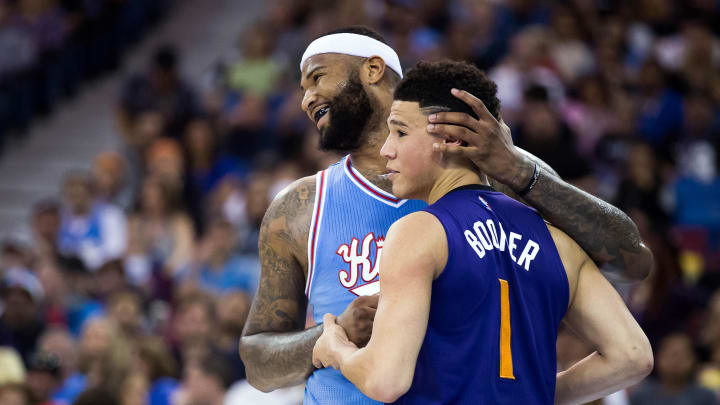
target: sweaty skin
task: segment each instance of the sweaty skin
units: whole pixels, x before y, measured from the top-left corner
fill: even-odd
[[[263,392],[301,383],[313,372],[312,347],[322,332],[321,327],[303,329],[307,303],[304,290],[307,269],[307,238],[315,195],[315,180],[312,176],[297,180],[275,198],[264,217],[259,236],[259,254],[262,268],[259,286],[240,343],[240,353],[247,370],[248,381]],[[501,191],[522,189],[532,174],[533,160],[545,167],[535,187],[525,198],[549,220],[564,231],[589,253],[594,260],[611,262],[618,273],[628,279],[641,279],[648,273],[653,258],[641,242],[636,226],[620,210],[565,183],[542,161],[513,146],[507,126],[484,124],[457,137],[467,141],[469,145],[455,153],[468,153],[469,158],[477,158],[477,146],[482,142],[510,159],[494,167],[484,167],[486,173],[509,182],[509,187],[501,186],[502,182],[489,180],[492,185]],[[314,112],[325,103],[329,103],[352,69],[359,69],[360,79],[375,103],[375,120],[367,125],[363,146],[351,153],[353,165],[369,180],[385,190],[390,190],[390,183],[381,177],[385,170],[386,160],[380,156],[380,149],[388,136],[387,118],[392,100],[392,91],[396,83],[388,75],[383,61],[380,57],[360,58],[337,54],[321,54],[309,58],[303,67],[301,85],[304,92],[302,107],[312,122]],[[353,302],[337,320],[346,330],[364,331],[364,335],[357,334],[350,340],[367,341],[371,328],[366,327],[368,315],[374,313],[377,302]],[[439,121],[455,127],[457,121],[441,115]],[[317,123],[322,131],[328,120],[327,115]]]

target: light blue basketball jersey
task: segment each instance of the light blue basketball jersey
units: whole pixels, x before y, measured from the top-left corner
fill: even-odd
[[[411,200],[401,200],[375,186],[361,175],[351,164],[350,157],[346,157],[316,175],[316,195],[308,242],[308,274],[305,292],[313,309],[314,322],[320,323],[324,314],[331,313],[338,317],[357,296],[371,295],[379,291],[378,270],[379,258],[385,235],[393,222],[408,214],[426,208],[426,202]],[[304,404],[338,404],[359,405],[380,403],[365,396],[337,370],[330,368],[315,370],[306,383]]]

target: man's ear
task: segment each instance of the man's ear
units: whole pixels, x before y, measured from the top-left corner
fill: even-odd
[[[381,57],[377,56],[371,56],[363,63],[362,72],[368,84],[377,84],[383,79],[386,68],[386,65],[384,61]]]

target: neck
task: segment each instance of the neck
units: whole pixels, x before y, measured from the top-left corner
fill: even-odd
[[[479,174],[471,170],[464,168],[449,168],[444,170],[441,176],[433,184],[428,194],[423,197],[423,200],[430,204],[434,203],[446,194],[456,188],[467,185],[474,184],[478,184],[487,185],[487,177],[483,174]]]
[[[380,151],[388,134],[388,129],[387,124],[383,123],[366,135],[367,140],[362,147],[350,154],[352,165],[372,183],[384,190],[390,192],[392,187],[390,181],[379,176],[386,172],[387,159],[380,155]]]

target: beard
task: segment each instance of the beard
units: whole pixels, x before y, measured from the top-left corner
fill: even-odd
[[[330,114],[328,126],[320,132],[319,146],[321,150],[348,153],[357,150],[366,140],[367,134],[374,111],[369,95],[364,88],[359,78],[359,73],[356,69],[342,85],[340,92],[330,101]]]

